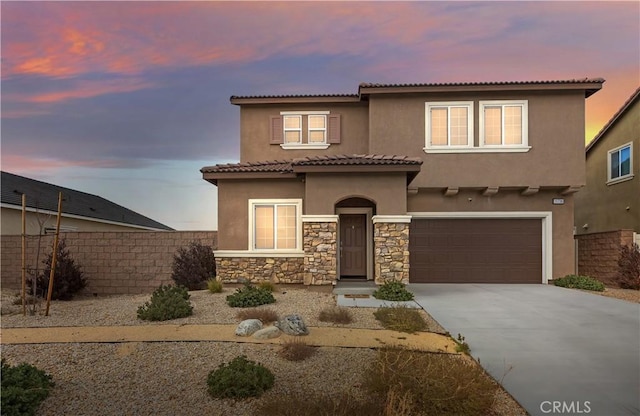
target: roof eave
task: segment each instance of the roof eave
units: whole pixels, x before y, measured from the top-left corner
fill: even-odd
[[[313,104],[322,103],[356,103],[360,101],[360,97],[357,95],[346,95],[344,96],[275,96],[253,97],[240,97],[234,96],[230,97],[231,104],[238,105],[279,104],[302,104],[309,103]]]
[[[288,172],[203,172],[203,179],[217,186],[218,180],[233,180],[252,179],[250,180],[259,179],[294,179],[298,176],[294,173]]]
[[[338,165],[294,165],[293,168],[294,172],[301,173],[371,173],[386,172],[420,172],[420,165],[379,165],[375,164],[367,165],[356,165],[340,164]]]

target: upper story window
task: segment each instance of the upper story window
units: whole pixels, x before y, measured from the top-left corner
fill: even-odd
[[[341,115],[324,111],[282,111],[279,116],[271,116],[271,137],[270,144],[278,144],[284,149],[326,149],[332,144],[339,144],[341,139]]]
[[[250,250],[267,251],[289,251],[302,250],[301,245],[301,209],[302,201],[298,199],[277,200],[261,199],[251,199],[249,202],[250,218],[249,243]]]
[[[468,148],[473,146],[473,102],[427,102],[426,107],[426,149]]]
[[[516,148],[520,148],[528,146],[528,108],[527,101],[480,101],[480,134],[480,138],[479,142],[481,147]]]
[[[613,149],[608,152],[608,184],[611,184],[621,182],[633,178],[632,169],[632,142]]]

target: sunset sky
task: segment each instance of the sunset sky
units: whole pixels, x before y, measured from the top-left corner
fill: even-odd
[[[239,109],[228,102],[231,95],[341,93],[356,93],[360,82],[404,83],[537,80],[605,77],[604,89],[586,101],[586,142],[592,138],[640,84],[640,2],[115,2],[1,2],[1,108],[2,170],[101,196],[177,229],[217,229],[217,189],[201,179],[200,167],[239,160]]]

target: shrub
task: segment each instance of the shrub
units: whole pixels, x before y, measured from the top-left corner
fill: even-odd
[[[258,288],[264,289],[269,291],[270,292],[274,292],[276,289],[275,284],[270,281],[262,281],[257,284]]]
[[[560,287],[571,288],[594,291],[604,291],[605,287],[603,283],[596,279],[588,276],[568,275],[567,276],[553,280],[554,284],[555,285]]]
[[[406,289],[405,285],[401,282],[397,281],[392,281],[390,282],[386,282],[382,285],[375,291],[374,290],[373,296],[377,299],[393,301],[409,301],[414,299],[414,295]]]
[[[375,318],[380,321],[384,328],[402,332],[413,333],[417,331],[422,331],[427,329],[427,323],[417,310],[411,308],[401,307],[383,307],[374,312]]]
[[[412,415],[489,415],[497,387],[496,383],[486,375],[479,365],[465,357],[446,354],[433,354],[396,348],[379,349],[376,359],[365,372],[363,386],[371,396],[386,398],[386,408],[390,406],[404,408],[403,414]],[[407,407],[411,407],[411,411],[406,411]]]
[[[11,416],[34,415],[41,402],[48,397],[50,389],[54,384],[50,375],[34,366],[25,363],[15,366],[9,366],[2,358],[1,365],[1,407],[2,415]]]
[[[319,318],[318,319],[322,322],[330,322],[340,324],[349,324],[353,322],[353,316],[351,312],[348,308],[336,306],[323,309],[319,314]]]
[[[279,319],[278,314],[273,309],[265,308],[251,308],[249,309],[242,310],[237,313],[236,317],[241,320],[254,319],[258,319],[264,324],[272,323]]]
[[[279,354],[281,357],[290,361],[302,361],[312,356],[316,352],[315,348],[307,344],[301,339],[297,337],[286,341],[282,345]]]
[[[640,290],[640,248],[636,243],[631,246],[622,246],[618,263],[619,268],[616,276],[616,280],[621,288]]]
[[[296,392],[291,392],[290,394],[282,395],[276,395],[263,399],[253,415],[260,416],[369,416],[375,415],[394,416],[405,416],[394,413],[382,413],[380,404],[378,398],[372,397],[365,400],[354,397],[354,395],[346,392],[335,396],[324,394],[309,395],[308,393]]]
[[[223,288],[223,283],[215,278],[211,278],[207,280],[207,288],[210,293],[221,293]]]
[[[247,284],[242,287],[237,289],[234,293],[226,297],[227,303],[232,307],[253,307],[268,304],[275,303],[275,299],[270,291],[266,289],[253,286],[249,284]]]
[[[162,285],[153,292],[150,300],[138,308],[137,315],[139,319],[154,321],[162,321],[186,317],[192,315],[193,309],[189,300],[190,296],[186,288],[180,286]]]
[[[190,290],[198,290],[203,288],[206,281],[211,278],[216,276],[216,270],[215,257],[211,247],[194,241],[186,247],[180,248],[174,256],[172,268],[172,278],[176,284],[183,286]]]
[[[470,353],[470,348],[467,342],[466,341],[464,336],[459,333],[458,334],[457,339],[453,339],[456,344],[455,348],[456,352],[464,353],[465,354],[469,355]]]
[[[246,358],[246,356],[241,356],[234,358],[229,364],[221,364],[219,368],[210,372],[207,379],[208,391],[210,395],[216,398],[237,398],[256,397],[272,387],[274,383],[274,376],[270,370],[263,366]]]
[[[65,239],[61,239],[58,243],[54,276],[54,281],[52,293],[52,299],[57,300],[69,300],[78,292],[86,286],[86,280],[80,266],[76,264],[69,251],[66,247],[66,243]],[[44,272],[37,277],[36,291],[36,295],[43,298],[47,297],[53,256],[51,252],[44,261],[45,267]],[[28,283],[31,288],[33,283],[30,279]]]

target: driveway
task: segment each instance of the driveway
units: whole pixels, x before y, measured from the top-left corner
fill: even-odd
[[[501,380],[504,387],[531,415],[640,415],[640,305],[628,302],[574,290],[545,285],[467,284],[411,284],[407,287],[416,295],[416,301],[455,338],[460,332],[471,347],[471,353],[494,378]]]

